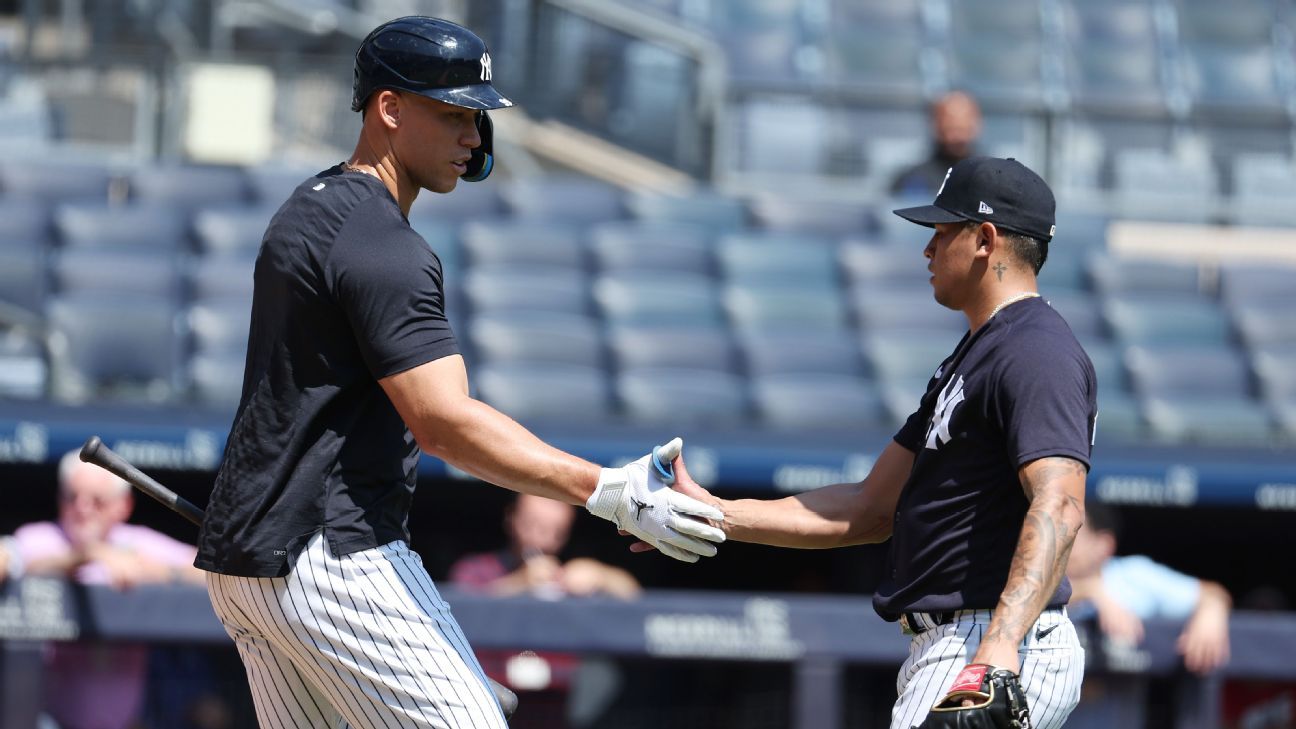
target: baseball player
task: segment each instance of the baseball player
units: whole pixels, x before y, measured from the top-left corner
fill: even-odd
[[[1091,363],[1062,318],[1037,293],[1036,278],[1054,231],[1054,196],[1042,179],[1016,161],[974,156],[951,167],[933,205],[894,211],[902,217],[935,230],[924,250],[936,302],[966,314],[970,327],[953,352],[937,367],[920,402],[863,482],[835,485],[779,500],[719,500],[695,488],[687,491],[723,511],[728,538],[803,549],[889,541],[884,577],[873,598],[876,611],[911,636],[909,657],[899,672],[891,729],[919,727],[1060,727],[1078,700],[1084,662],[1083,651],[1064,608],[1071,590],[1063,575],[1071,545],[1084,517],[1084,493],[1096,414],[1096,377]]]
[[[251,327],[242,395],[201,531],[195,565],[205,570],[213,608],[240,650],[262,727],[503,727],[505,717],[463,635],[409,543],[407,523],[420,449],[488,482],[519,491],[579,504],[681,561],[712,555],[724,533],[692,516],[720,519],[719,511],[667,488],[679,439],[622,468],[601,468],[546,445],[508,417],[470,397],[465,367],[444,312],[442,272],[437,256],[407,222],[407,212],[421,189],[448,194],[460,179],[479,181],[492,170],[492,127],[486,111],[512,105],[493,86],[489,52],[481,39],[463,27],[435,18],[405,17],[383,24],[365,38],[356,54],[353,109],[363,113],[359,141],[350,159],[301,183],[270,221],[257,259]]]

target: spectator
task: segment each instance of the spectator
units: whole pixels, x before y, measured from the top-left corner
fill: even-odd
[[[1078,533],[1068,563],[1067,573],[1073,587],[1071,602],[1073,612],[1079,619],[1088,608],[1095,612],[1101,632],[1112,641],[1134,646],[1143,640],[1143,621],[1153,617],[1187,621],[1178,639],[1178,650],[1183,654],[1186,667],[1198,674],[1208,673],[1227,661],[1229,653],[1228,620],[1232,600],[1222,585],[1183,574],[1140,555],[1116,556],[1118,527],[1115,514],[1102,504],[1094,503],[1087,508],[1085,524]]]
[[[501,550],[465,556],[452,565],[449,578],[453,584],[467,590],[503,596],[530,594],[550,600],[569,596],[603,595],[630,600],[642,592],[638,581],[626,571],[589,558],[561,559],[560,555],[569,538],[576,511],[567,503],[529,494],[519,494],[505,511],[504,524],[508,545]],[[606,659],[585,659],[569,653],[480,649],[475,654],[488,676],[518,691],[527,691],[525,711],[509,721],[512,726],[585,726],[604,715],[623,681],[618,667]]]
[[[954,164],[974,154],[982,126],[981,110],[974,98],[965,92],[953,91],[942,96],[931,104],[930,111],[933,148],[928,158],[899,172],[891,184],[891,193],[898,197],[933,197],[941,187],[947,173]]]
[[[106,584],[122,590],[143,584],[179,581],[201,585],[204,574],[192,566],[196,549],[145,527],[125,523],[134,507],[130,487],[125,481],[98,467],[81,462],[75,451],[64,456],[59,464],[58,521],[27,524],[18,528],[12,538],[12,553],[27,575],[48,575],[66,577],[84,584]],[[43,686],[45,711],[61,729],[125,729],[137,723],[145,691],[148,647],[137,643],[59,643],[48,646]]]

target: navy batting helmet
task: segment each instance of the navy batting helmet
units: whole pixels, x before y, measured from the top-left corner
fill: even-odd
[[[474,152],[463,179],[471,181],[485,179],[493,165],[493,128],[485,110],[511,107],[513,102],[501,95],[492,85],[491,59],[485,42],[470,30],[451,22],[433,17],[411,16],[392,20],[376,28],[362,41],[355,58],[352,111],[360,111],[373,92],[386,88],[414,93],[457,106],[479,110],[477,125],[483,142]]]

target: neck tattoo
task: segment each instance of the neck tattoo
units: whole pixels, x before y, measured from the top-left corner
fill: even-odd
[[[1022,292],[1006,299],[995,307],[987,318],[987,322],[1001,311],[1001,310],[1014,303],[1030,298],[1038,297],[1040,294],[1036,292]]]
[[[1002,282],[1004,274],[1007,268],[1002,262],[997,262],[993,267],[997,275],[999,281]]]

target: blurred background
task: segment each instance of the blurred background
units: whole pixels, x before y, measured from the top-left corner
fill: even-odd
[[[242,382],[253,264],[265,222],[299,181],[348,157],[360,126],[350,107],[353,51],[370,28],[399,15],[432,14],[466,23],[490,44],[495,85],[520,106],[495,113],[497,168],[489,180],[417,200],[409,218],[445,265],[449,311],[477,394],[560,447],[603,463],[621,462],[678,433],[693,476],[722,495],[770,497],[864,476],[967,323],[932,302],[921,252],[927,236],[888,211],[935,194],[924,174],[970,152],[1016,157],[1046,177],[1058,195],[1058,223],[1040,289],[1072,326],[1098,369],[1100,412],[1089,495],[1120,514],[1120,554],[1139,554],[1227,590],[1233,605],[1231,660],[1206,674],[1185,670],[1174,646],[1178,623],[1151,618],[1142,644],[1115,647],[1090,623],[1090,674],[1136,688],[1115,701],[1138,715],[1107,726],[1280,728],[1296,723],[1296,572],[1286,565],[1296,521],[1296,6],[1283,0],[0,0],[0,535],[57,514],[57,460],[92,434],[199,505],[205,504]],[[518,545],[510,497],[425,457],[411,523],[414,547],[446,591],[489,670],[523,695],[515,726],[885,727],[906,640],[869,607],[882,553],[873,546],[804,554],[734,543],[700,566],[628,553],[622,539],[580,515],[540,567]],[[94,645],[143,640],[150,652],[142,703],[124,727],[251,726],[245,678],[199,587],[145,585],[122,593],[9,572],[0,606],[0,727],[54,726],[46,638]],[[612,567],[636,589],[554,587],[564,560]],[[131,520],[191,544],[196,533],[182,520],[142,498]],[[454,565],[485,553],[493,562],[455,590]],[[518,589],[493,589],[485,575],[526,567]]]

